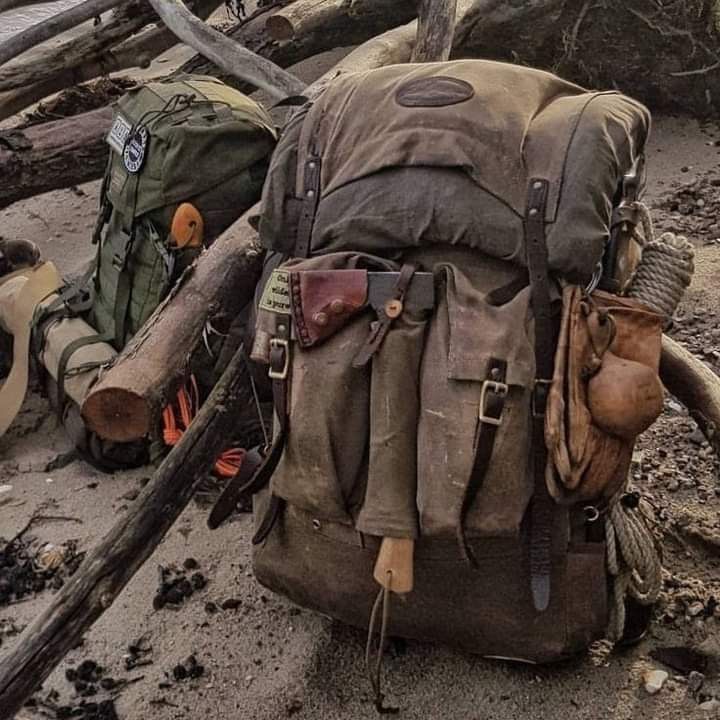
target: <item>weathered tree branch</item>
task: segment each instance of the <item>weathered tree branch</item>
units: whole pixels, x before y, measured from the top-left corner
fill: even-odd
[[[417,39],[412,57],[412,62],[446,61],[450,56],[453,41],[457,0],[420,0],[418,19]]]
[[[53,599],[48,608],[24,632],[15,648],[0,661],[0,720],[10,720],[66,653],[113,602],[137,570],[150,555],[192,497],[196,484],[210,468],[236,428],[238,418],[251,403],[252,397],[241,349],[228,365],[220,380],[188,430],[166,458],[128,512],[127,516],[120,519],[100,543],[88,555],[75,575]]]
[[[108,150],[104,140],[111,123],[113,113],[111,107],[104,107],[76,117],[32,126],[22,131],[0,132],[0,209],[24,197],[88,181],[101,176],[106,163]],[[19,149],[12,150],[7,144],[13,145]]]
[[[351,4],[344,0],[313,0],[309,4],[304,0],[297,0],[286,8],[270,8],[230,30],[227,36],[284,68],[315,55],[337,47],[359,44],[388,29],[410,21],[416,14],[416,0],[355,0]],[[182,66],[179,72],[210,74],[243,91],[247,91],[249,87],[201,56],[196,56]],[[295,34],[292,39],[281,41],[274,39],[271,30],[273,17],[297,7],[304,10],[301,16],[294,11],[286,16]]]
[[[122,442],[156,434],[162,411],[186,376],[190,358],[208,322],[221,331],[226,330],[230,322],[251,299],[262,270],[263,252],[257,244],[257,234],[247,221],[250,211],[219,237],[193,267],[191,272],[183,276],[171,295],[154,313],[126,347],[88,395],[82,407],[82,414],[88,426],[102,437]]]
[[[329,28],[345,28],[348,32],[353,33],[353,28],[365,27],[376,32],[410,20],[416,13],[416,0],[356,0],[350,3],[345,0],[296,0],[287,6],[271,14],[266,21],[267,32],[272,39],[278,41],[285,41],[298,38],[319,32],[327,32]],[[364,39],[375,34],[370,30]],[[345,45],[353,43],[346,41]]]
[[[112,19],[87,33],[39,55],[22,64],[8,66],[0,70],[0,91],[11,90],[44,81],[58,73],[82,64],[91,57],[95,57],[114,45],[140,30],[157,18],[151,6],[145,4],[139,5],[136,0],[128,0],[118,10]]]
[[[268,92],[273,98],[282,99],[288,96],[302,94],[305,84],[273,63],[232,41],[194,16],[181,0],[148,0],[168,28],[172,30],[177,37],[222,68],[240,79]]]
[[[0,93],[0,119],[12,116],[38,101],[56,92],[94,79],[103,75],[135,67],[147,68],[153,59],[178,43],[176,36],[164,26],[144,30],[113,47],[100,52],[90,52],[84,56],[80,64],[66,67],[61,67],[42,81],[31,83],[15,90]],[[207,18],[219,5],[222,0],[195,0],[194,10],[200,18]]]
[[[17,57],[34,46],[46,41],[69,29],[97,16],[113,7],[121,4],[124,0],[87,0],[82,3],[28,28],[18,33],[0,45],[0,65]]]
[[[716,453],[720,458],[720,378],[698,358],[672,339],[664,335],[663,339],[660,375],[667,390],[679,400],[688,410],[713,447]]]

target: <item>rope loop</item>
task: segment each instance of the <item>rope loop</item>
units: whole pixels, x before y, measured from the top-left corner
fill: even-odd
[[[605,522],[605,534],[608,572],[613,578],[613,599],[608,630],[608,638],[615,643],[622,638],[625,626],[625,600],[628,595],[643,605],[652,605],[657,601],[662,587],[662,567],[654,536],[645,518],[638,508],[629,508],[616,496],[611,503]]]

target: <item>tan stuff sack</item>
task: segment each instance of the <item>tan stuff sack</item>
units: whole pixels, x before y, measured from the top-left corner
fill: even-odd
[[[587,386],[617,371],[621,387],[631,361],[655,376],[659,359],[659,319],[632,300],[582,289],[593,276],[607,287],[624,288],[637,260],[640,169],[649,119],[645,108],[616,93],[590,93],[539,71],[480,60],[392,67],[342,78],[293,120],[279,142],[264,190],[260,239],[270,251],[266,275],[259,288],[253,359],[267,366],[275,405],[274,441],[266,453],[252,453],[211,514],[213,528],[231,511],[240,495],[255,494],[254,570],[261,583],[302,605],[382,635],[441,641],[488,656],[542,663],[572,656],[608,633],[614,639],[642,634],[633,621],[646,616],[659,590],[660,565],[635,497],[624,495],[626,462],[635,432],[659,410],[654,395],[641,407],[643,418],[616,438],[623,416],[589,398]],[[565,425],[548,419],[551,455],[545,442],[547,402],[556,414],[566,402]],[[380,704],[379,665],[367,662]],[[641,559],[626,551],[628,538],[645,551]],[[613,332],[593,333],[601,315]],[[614,465],[595,461],[601,451],[616,459]],[[573,375],[592,361],[593,377]],[[602,424],[585,414],[601,408]],[[567,348],[581,338],[577,357]],[[552,469],[564,452],[569,463]],[[383,112],[361,112],[370,104]]]

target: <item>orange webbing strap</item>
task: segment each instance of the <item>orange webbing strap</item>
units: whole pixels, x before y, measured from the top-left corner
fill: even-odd
[[[175,407],[172,403],[165,407],[163,411],[163,439],[165,444],[172,447],[178,443],[183,434],[187,430],[198,411],[199,405],[199,394],[196,379],[192,375],[187,386],[181,387],[177,394],[177,402]],[[214,472],[221,477],[231,478],[235,476],[241,467],[246,454],[244,449],[232,448],[222,453],[215,463]]]

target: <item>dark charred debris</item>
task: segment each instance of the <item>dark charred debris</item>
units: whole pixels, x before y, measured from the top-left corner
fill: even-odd
[[[144,676],[129,679],[125,678],[117,679],[110,676],[105,668],[92,659],[85,659],[76,666],[66,668],[65,679],[71,688],[69,699],[63,700],[60,692],[54,689],[45,694],[37,693],[26,703],[25,707],[36,710],[39,714],[58,720],[64,720],[68,718],[82,718],[86,720],[120,720],[114,703],[119,692],[130,684],[142,680]]]
[[[47,589],[59,590],[68,578],[76,572],[85,556],[85,552],[79,552],[76,541],[71,540],[59,545],[41,542],[36,538],[22,534],[8,540],[0,538],[0,608],[29,598]]]
[[[187,558],[181,568],[173,565],[165,566],[158,566],[158,588],[153,601],[153,606],[156,611],[164,608],[177,609],[196,592],[204,589],[208,583],[205,576],[199,569],[199,563],[193,558]]]

